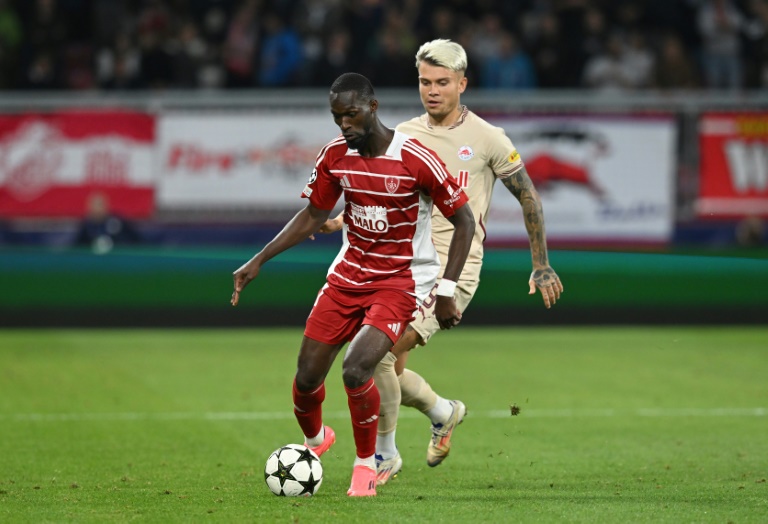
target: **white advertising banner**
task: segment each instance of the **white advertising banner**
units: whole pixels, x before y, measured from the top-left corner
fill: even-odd
[[[560,243],[664,243],[670,240],[674,226],[676,125],[673,119],[662,116],[647,117],[541,116],[495,116],[485,116],[493,124],[503,128],[515,144],[543,200],[548,240]],[[299,197],[320,149],[340,132],[327,111],[315,110],[307,112],[191,113],[169,113],[160,117],[157,124],[159,186],[155,195],[158,209],[239,209],[294,210],[304,205]],[[499,245],[528,241],[519,204],[502,183],[496,183],[487,229],[487,243]],[[385,124],[392,127],[413,115],[397,111],[381,115]]]
[[[561,243],[664,243],[670,240],[673,231],[675,202],[675,155],[676,129],[673,119],[664,117],[580,117],[488,117],[489,122],[504,129],[517,148],[542,199],[548,240]],[[493,244],[517,243],[528,240],[520,205],[503,184],[496,183],[487,229],[487,242]]]
[[[302,113],[167,113],[158,120],[158,163],[159,183],[157,201],[161,209],[222,209],[247,207],[273,209],[303,207],[300,195],[312,171],[316,157],[322,147],[340,133],[328,111],[313,111]]]

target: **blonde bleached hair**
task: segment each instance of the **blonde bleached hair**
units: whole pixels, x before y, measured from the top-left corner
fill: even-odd
[[[448,69],[455,72],[464,73],[467,68],[467,56],[463,47],[459,44],[447,39],[436,39],[423,44],[416,53],[416,68],[420,66],[421,62],[425,62],[431,65]]]

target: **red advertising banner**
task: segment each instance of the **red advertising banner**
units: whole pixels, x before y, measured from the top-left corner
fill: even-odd
[[[702,116],[699,133],[700,155],[700,184],[697,211],[700,218],[737,218],[749,216],[768,217],[768,112],[744,112],[740,113],[710,113]]]
[[[31,217],[82,217],[85,213],[88,201],[95,194],[108,201],[110,212],[128,218],[142,218],[150,216],[154,210],[155,179],[153,165],[153,153],[155,133],[155,116],[142,113],[119,111],[68,111],[45,114],[0,115],[0,218]]]

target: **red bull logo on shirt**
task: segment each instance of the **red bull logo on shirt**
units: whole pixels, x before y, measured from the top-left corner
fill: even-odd
[[[458,156],[460,160],[467,161],[474,157],[474,152],[472,148],[468,145],[464,145],[459,148],[458,152]]]

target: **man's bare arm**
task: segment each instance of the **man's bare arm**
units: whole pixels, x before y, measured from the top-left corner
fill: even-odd
[[[530,293],[534,293],[537,287],[541,290],[545,305],[548,308],[556,302],[563,290],[563,286],[554,270],[549,266],[543,210],[540,198],[524,166],[523,167],[513,175],[502,179],[503,183],[519,202],[522,208],[525,226],[528,234],[533,266],[530,285]]]
[[[457,209],[453,216],[447,218],[454,226],[454,233],[449,247],[448,258],[440,286],[448,281],[457,282],[462,272],[472,243],[475,226],[475,220],[469,205],[465,204]],[[450,291],[450,296],[441,294],[441,288],[438,286],[435,310],[435,318],[442,329],[449,329],[459,323],[461,319],[461,314],[456,305],[454,293]]]
[[[317,231],[330,215],[330,210],[321,210],[309,204],[304,209],[298,212],[274,238],[258,253],[233,273],[234,289],[231,300],[231,305],[236,306],[241,292],[259,273],[262,265],[275,256],[305,240],[313,233]]]

